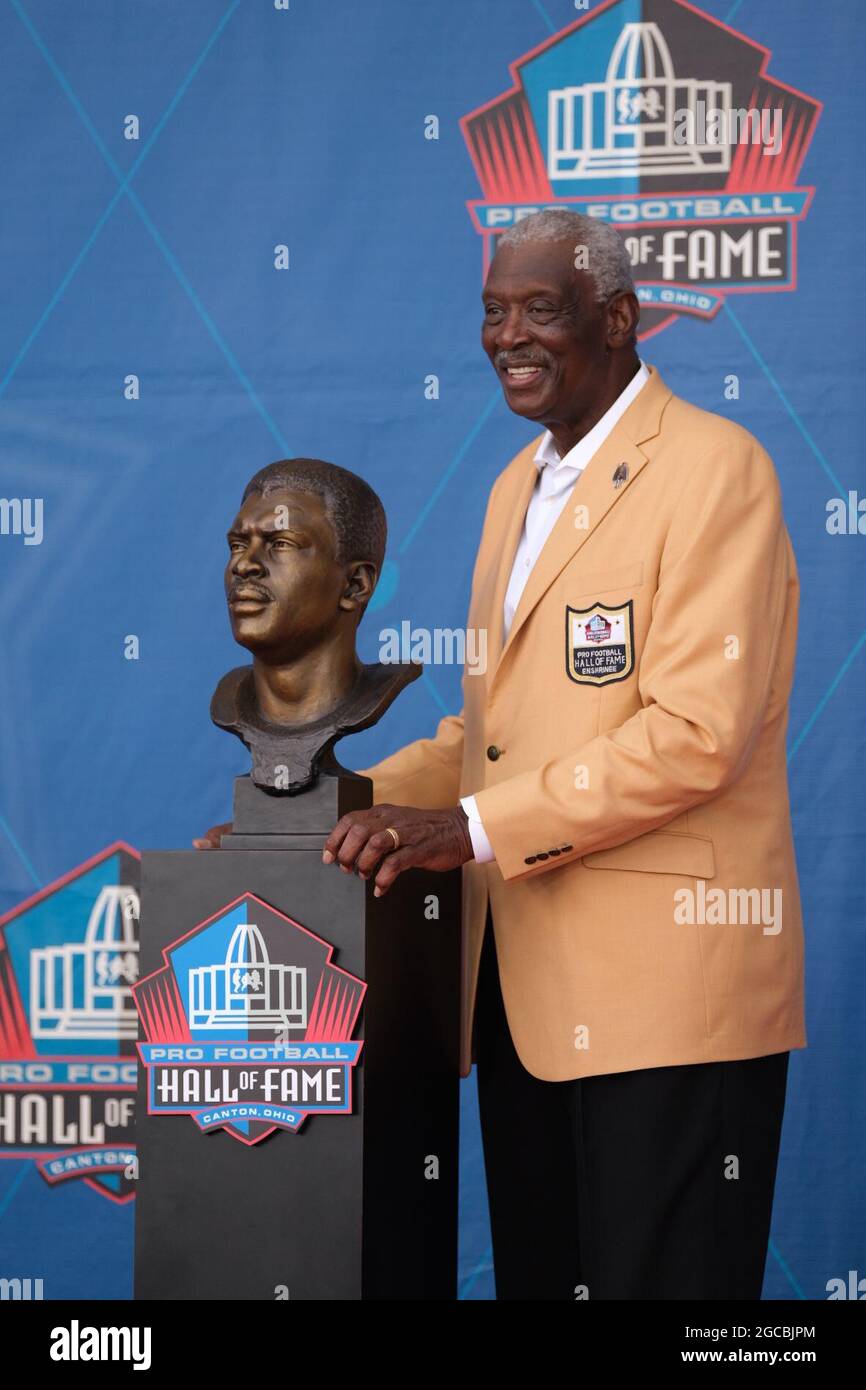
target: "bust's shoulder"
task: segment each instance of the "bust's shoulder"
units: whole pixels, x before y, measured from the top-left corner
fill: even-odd
[[[248,664],[231,669],[219,680],[211,700],[210,713],[212,721],[220,727],[229,728],[238,724],[242,716],[243,699],[249,690],[252,679],[252,665]]]

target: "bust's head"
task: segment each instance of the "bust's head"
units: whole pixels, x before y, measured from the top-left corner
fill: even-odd
[[[221,678],[210,705],[213,722],[239,737],[253,754],[252,781],[261,787],[294,795],[312,786],[338,738],[374,724],[402,688],[422,672],[418,663],[360,663],[355,647],[356,628],[376,585],[384,557],[386,534],[385,512],[377,495],[360,477],[336,465],[314,459],[288,459],[269,465],[251,478],[228,536],[229,557],[225,572],[225,587],[233,636],[254,655],[252,666],[237,667]]]
[[[225,587],[233,636],[260,662],[272,666],[293,662],[334,641],[354,641],[354,631],[373,592],[382,566],[386,539],[385,513],[379,498],[364,480],[343,468],[321,460],[299,458],[275,462],[256,473],[244,491],[240,509],[228,532],[229,556],[225,572]]]

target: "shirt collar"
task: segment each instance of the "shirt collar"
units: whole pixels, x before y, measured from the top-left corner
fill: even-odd
[[[546,430],[534,457],[540,475],[546,466],[555,471],[568,468],[580,471],[584,468],[612,430],[617,421],[636,397],[651,374],[646,365],[641,359],[639,369],[610,407],[592,429],[561,459],[551,432]]]

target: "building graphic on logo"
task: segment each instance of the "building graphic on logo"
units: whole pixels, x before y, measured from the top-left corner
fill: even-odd
[[[707,141],[689,146],[675,142],[676,113],[688,112],[697,128],[702,102],[704,109],[730,109],[733,100],[731,83],[675,78],[670,51],[657,23],[626,23],[614,45],[604,81],[549,91],[548,141],[548,173],[552,180],[674,174],[686,172],[727,171],[730,163],[730,146]]]
[[[641,340],[683,316],[712,321],[727,295],[796,289],[796,225],[806,216],[814,189],[797,184],[821,108],[819,102],[767,75],[770,51],[684,0],[608,0],[512,64],[513,88],[464,117],[461,126],[484,196],[468,203],[473,224],[482,237],[484,274],[495,252],[497,237],[524,217],[547,208],[563,207],[609,222],[620,230],[630,255],[641,311]]]
[[[234,1029],[270,1031],[294,1027],[305,1028],[307,1023],[307,972],[304,968],[270,963],[266,946],[257,925],[240,922],[234,930],[223,963],[196,967],[189,971],[189,997],[188,1016],[192,1027],[200,1029]]]
[[[131,989],[138,974],[139,855],[120,841],[40,891],[0,919],[0,1159],[33,1159],[43,1178],[53,1187],[77,1179],[113,1202],[126,1203],[134,1196],[135,1151],[134,1134],[137,1016]]]
[[[363,1044],[353,1038],[366,987],[363,981],[332,963],[333,946],[253,894],[248,892],[181,936],[163,951],[164,965],[132,988],[145,1040],[137,1046],[147,1073],[148,1114],[191,1116],[205,1134],[222,1128],[247,1146],[256,1144],[278,1129],[297,1131],[309,1115],[346,1115],[352,1111],[352,1074]]]
[[[138,894],[130,885],[107,885],[101,889],[89,916],[83,942],[36,948],[31,952],[30,971],[31,1003],[30,1010],[31,1030],[34,1038],[60,1037],[81,1040],[99,1036],[128,1039],[137,1038],[137,1018],[131,988],[138,976],[138,951],[137,928],[140,913]]]
[[[600,643],[610,640],[612,632],[612,624],[600,615],[596,613],[585,625],[585,632],[587,640],[594,643]]]

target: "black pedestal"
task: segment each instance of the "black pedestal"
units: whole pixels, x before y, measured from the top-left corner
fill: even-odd
[[[351,1082],[351,1114],[309,1114],[297,1132],[278,1129],[251,1147],[223,1129],[203,1133],[189,1114],[149,1114],[146,1068],[140,1068],[137,1139],[140,1170],[136,1207],[135,1293],[138,1299],[450,1299],[456,1296],[459,977],[459,874],[405,873],[383,899],[374,898],[371,885],[321,862],[322,843],[341,812],[370,800],[370,782],[350,775],[323,777],[311,795],[272,797],[239,778],[235,803],[235,831],[220,852],[146,852],[142,858],[141,980],[164,966],[162,950],[248,892],[335,947],[332,964],[368,983],[354,1038],[364,1042]]]

